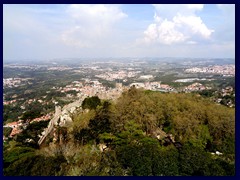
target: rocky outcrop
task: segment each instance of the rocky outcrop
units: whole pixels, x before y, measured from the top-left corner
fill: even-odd
[[[153,133],[152,131],[152,136],[158,139],[159,140],[163,139],[168,136],[167,135],[167,134],[161,129],[160,128],[156,129]]]
[[[71,114],[72,114],[80,107],[82,103],[82,99],[81,99],[74,102],[64,106],[61,110],[61,108],[60,106],[56,106],[55,108],[55,112],[54,116],[50,121],[47,128],[42,132],[42,135],[40,135],[40,140],[39,138],[38,144],[41,145],[49,134],[53,131],[54,127],[57,126],[64,127],[68,125],[73,122],[72,121]]]

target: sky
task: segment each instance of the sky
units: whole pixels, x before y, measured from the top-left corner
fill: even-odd
[[[150,4],[125,4],[121,5],[111,4],[22,4],[3,4],[3,60],[28,59],[45,59],[68,58],[84,58],[125,57],[171,57],[210,58],[235,58],[235,5],[231,4]]]

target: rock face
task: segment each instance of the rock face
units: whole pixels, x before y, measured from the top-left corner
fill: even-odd
[[[68,125],[70,123],[72,123],[72,118],[70,117],[71,115],[70,114],[72,113],[68,112],[65,108],[65,110],[63,110],[59,118],[59,121],[58,125],[62,127]]]
[[[56,128],[53,127],[57,126],[64,127],[71,123],[72,123],[72,121],[71,114],[74,113],[75,110],[81,106],[82,100],[83,99],[81,99],[74,102],[67,105],[66,105],[62,108],[59,106],[55,106],[55,112],[54,116],[50,121],[47,128],[42,133],[38,142],[39,145],[41,145],[49,134]]]
[[[163,139],[168,136],[167,135],[162,129],[161,129],[159,128],[157,129],[152,133],[153,137],[157,138],[159,140]]]
[[[102,153],[104,150],[107,150],[107,148],[106,144],[99,144],[99,148]]]

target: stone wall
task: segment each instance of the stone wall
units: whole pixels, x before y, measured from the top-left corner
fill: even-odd
[[[74,112],[77,108],[81,106],[83,100],[81,99],[74,102],[64,106],[61,110],[61,107],[59,106],[55,106],[55,112],[54,116],[49,122],[48,126],[42,133],[38,142],[39,145],[41,145],[49,134],[53,131],[54,127],[54,126],[58,126],[58,125],[62,127],[67,125],[68,124],[72,122],[71,114],[74,113]]]

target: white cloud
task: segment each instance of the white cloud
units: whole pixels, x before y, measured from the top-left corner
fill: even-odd
[[[183,5],[154,5],[155,8],[154,23],[150,24],[144,32],[145,38],[144,36],[144,41],[149,44],[150,43],[155,43],[168,44],[168,45],[176,43],[187,43],[192,42],[197,43],[195,39],[209,39],[214,30],[208,28],[204,23],[200,17],[196,15],[196,11],[199,11],[203,9],[203,4],[185,4]]]
[[[187,8],[190,9],[198,10],[202,10],[204,6],[203,4],[186,4]]]
[[[106,38],[110,35],[114,28],[115,23],[123,18],[128,16],[120,10],[118,6],[114,5],[104,5],[98,4],[99,5],[76,4],[73,5],[68,5],[67,12],[71,18],[72,22],[71,26],[62,33],[62,40],[68,45],[76,46],[81,47],[91,47],[102,39]]]
[[[214,30],[212,30],[208,29],[204,23],[203,23],[201,18],[196,16],[183,16],[179,14],[173,18],[173,22],[179,26],[179,27],[183,27],[182,26],[186,28],[186,31],[190,31],[187,33],[192,34],[198,34],[205,38],[209,38],[212,32],[214,32]]]
[[[149,25],[148,29],[144,32],[145,36],[145,41],[149,43],[156,41],[160,42],[164,44],[170,44],[174,43],[183,42],[187,37],[185,36],[180,32],[176,30],[175,29],[176,24],[173,22],[166,20],[163,21],[163,22],[158,25],[157,24],[153,24]]]
[[[71,14],[71,16],[75,18],[75,20],[79,20],[81,21],[85,20],[89,22],[92,21],[96,22],[96,20],[101,20],[105,23],[111,23],[116,21],[121,18],[126,17],[126,13],[125,15],[117,6],[111,5],[107,5],[99,4],[95,5],[79,4],[72,4],[74,5],[70,5],[67,11]]]

